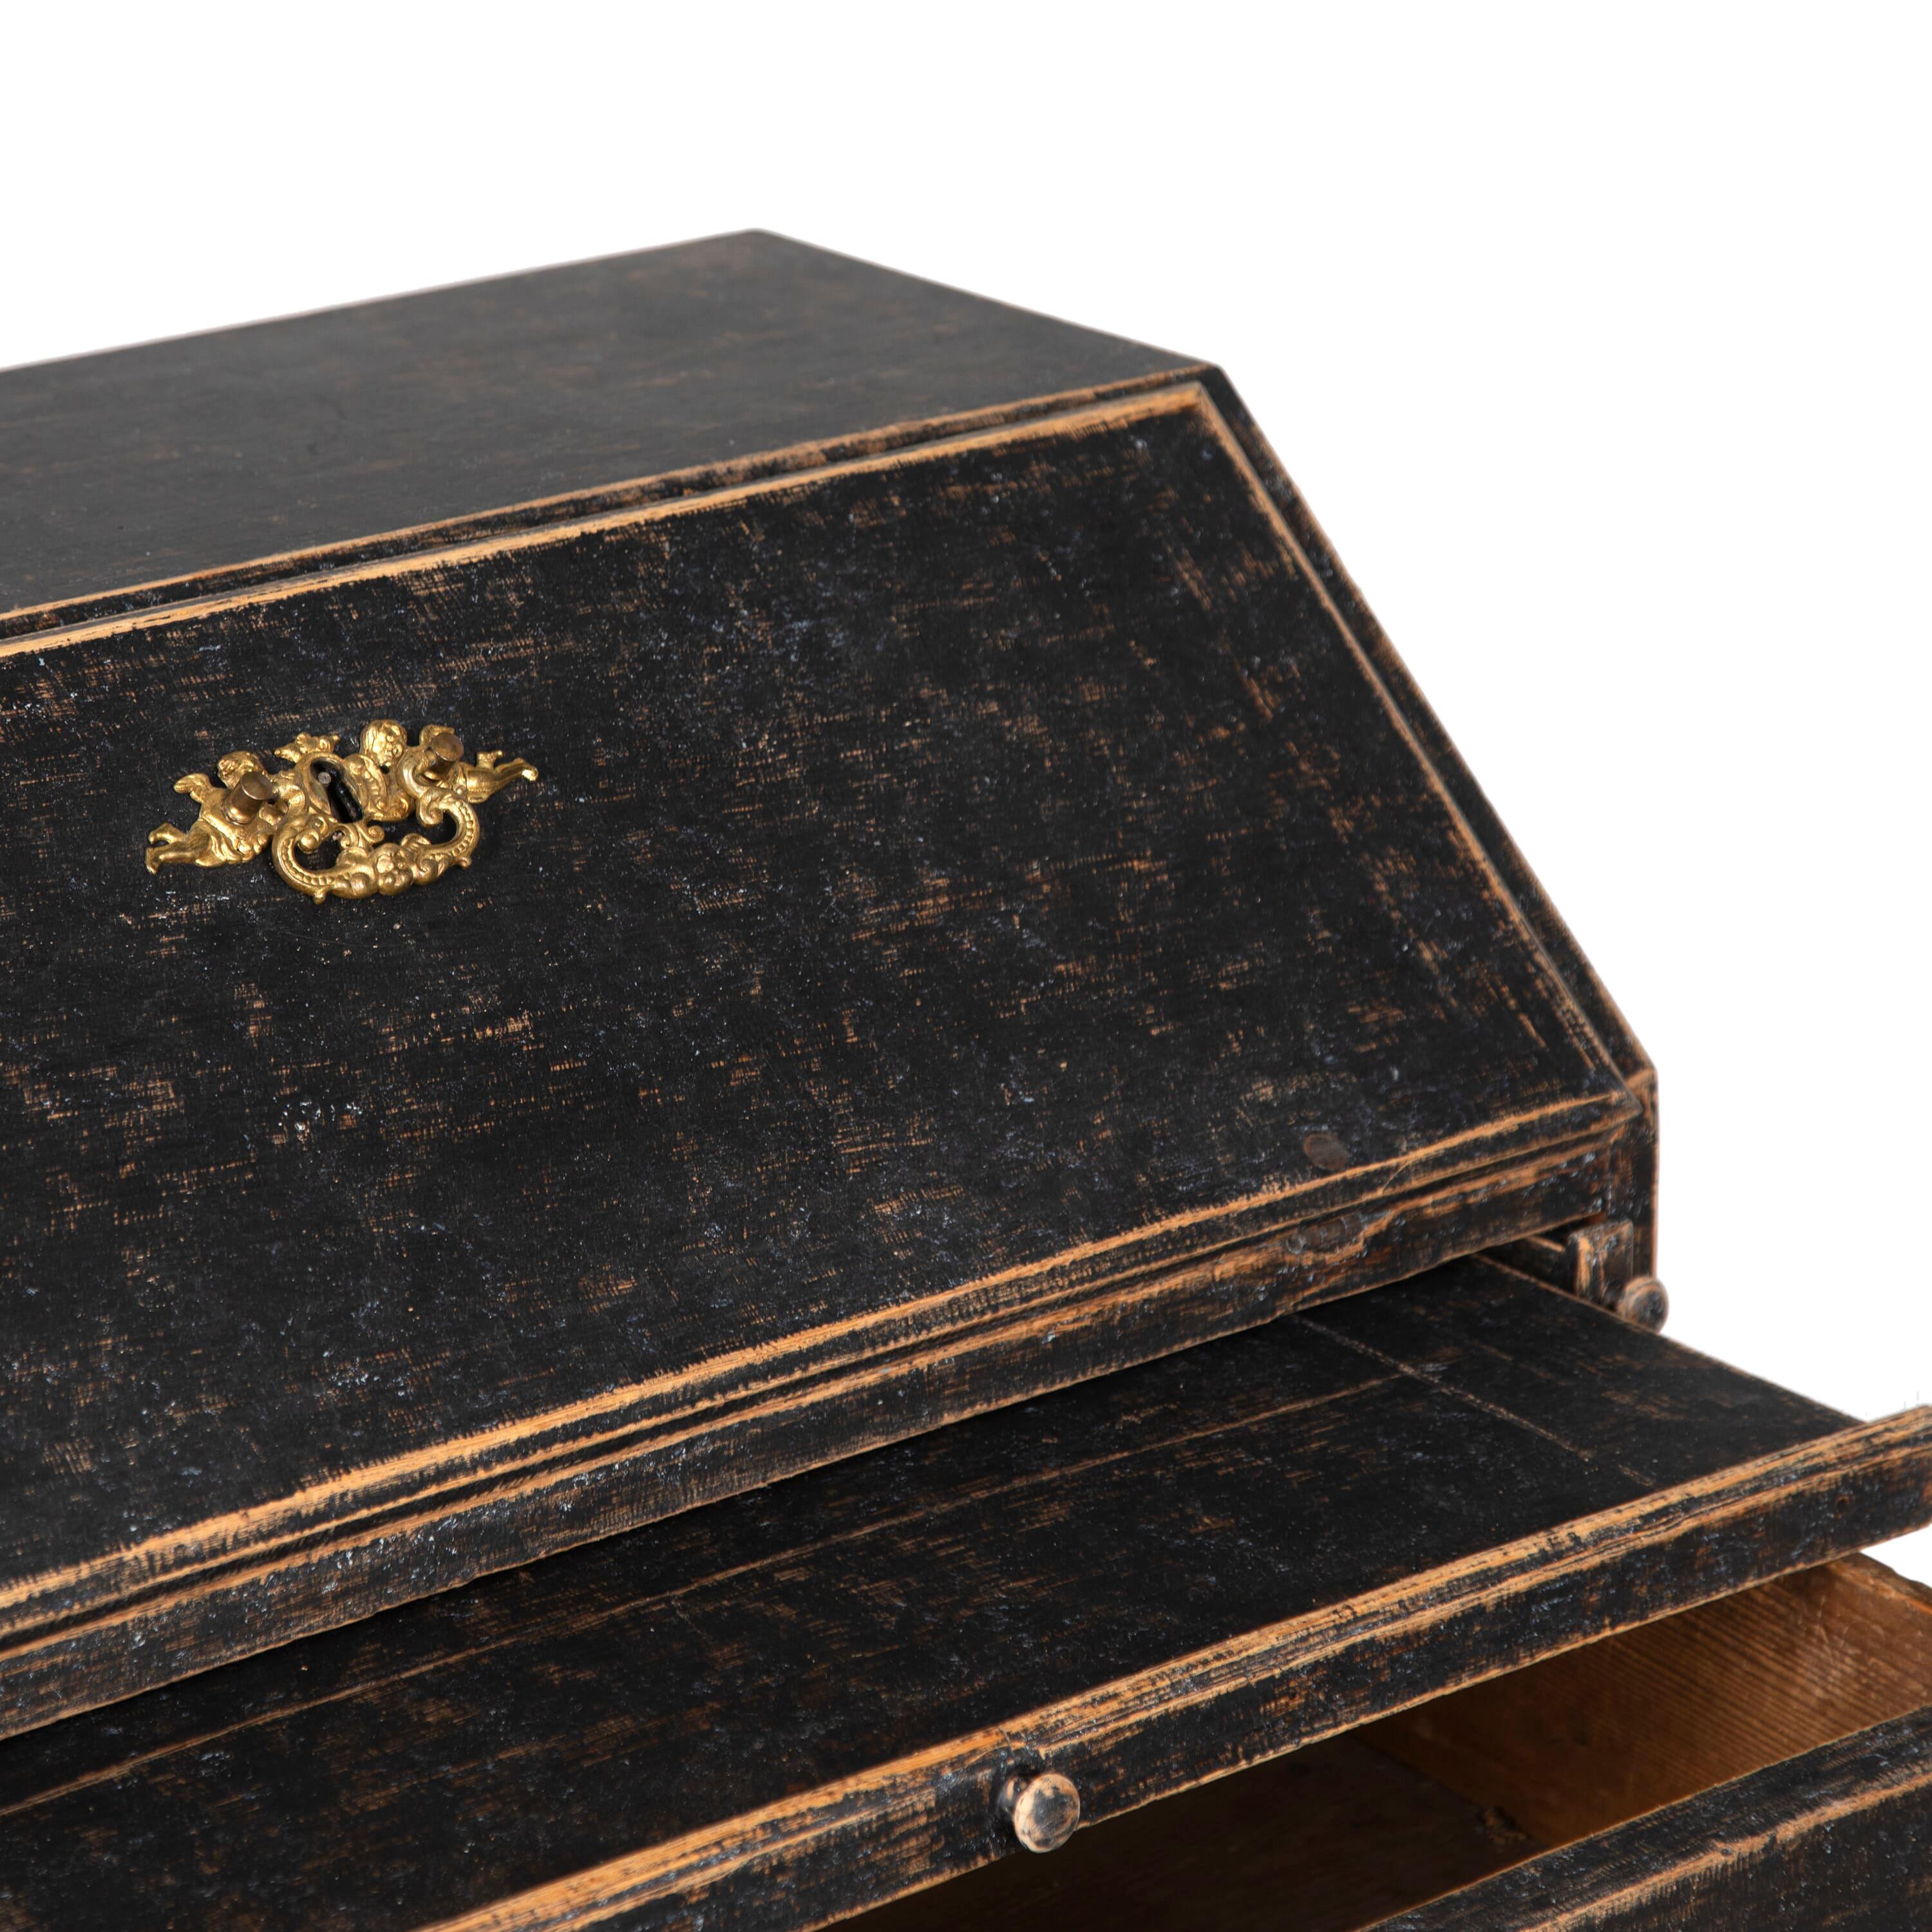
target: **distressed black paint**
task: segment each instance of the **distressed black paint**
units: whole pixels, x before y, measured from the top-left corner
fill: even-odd
[[[78,599],[93,608],[139,608],[156,598],[129,587],[229,570],[273,574],[260,560],[318,547],[408,548],[403,532],[616,485],[1174,370],[1185,359],[766,234],[743,233],[0,374],[0,614]],[[50,620],[46,614],[0,620],[0,637]]]
[[[1672,1479],[1717,1475],[1737,1460],[1833,1438],[1844,1420],[1495,1268],[1474,1263],[1067,1390],[616,1538],[0,1746],[0,1897],[53,1919],[89,1888],[118,1924],[415,1925],[814,1792],[955,1740],[1006,1726],[1021,1750],[1049,1706],[1285,1619],[1302,1618],[1650,1494],[1661,1439]],[[1292,1672],[1292,1694],[1263,1680],[1193,1702],[1148,1688],[1144,1721],[1067,1760],[1096,1817],[1304,1736],[1318,1736],[1480,1671],[1484,1655],[1528,1655],[1659,1610],[1664,1570],[1606,1556],[1526,1605]],[[1808,1503],[1804,1520],[1765,1512],[1691,1539],[1673,1590],[1704,1595],[1793,1561],[1808,1539],[1854,1538],[1892,1520]],[[811,1923],[810,1898],[861,1903],[906,1882],[898,1865],[806,1854],[796,1917],[784,1877],[712,1904],[724,1924]],[[999,1849],[988,1784],[984,1808],[966,1790],[962,1864]],[[1468,1360],[1448,1359],[1427,1325],[1437,1310],[1481,1337]],[[1510,1364],[1516,1406],[1503,1407],[1493,1378]],[[1636,1394],[1647,1366],[1665,1394],[1649,1405]],[[934,1792],[959,1786],[959,1772],[935,1762]],[[681,1923],[669,1907],[636,1922]]]
[[[7,1561],[16,1578],[264,1505],[391,1458],[436,1451],[422,1483],[468,1473],[463,1438],[634,1388],[886,1316],[970,1285],[1172,1261],[1567,1138],[1630,1131],[1638,1111],[1292,553],[1210,410],[1185,391],[1025,433],[263,599],[0,661],[0,722],[28,829],[7,848],[0,1152],[10,1173]],[[314,908],[256,867],[148,874],[136,855],[176,772],[374,714],[442,722],[536,762],[545,780],[493,802],[476,868],[398,901]],[[1355,1168],[1329,1180],[1302,1150],[1312,1126],[1342,1135]],[[858,1358],[935,1323],[913,1313],[849,1345]],[[727,1392],[781,1372],[763,1357],[723,1376]]]

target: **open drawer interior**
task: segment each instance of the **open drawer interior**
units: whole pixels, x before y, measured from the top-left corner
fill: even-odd
[[[1724,1772],[1718,1731],[1654,1788],[1600,1778],[1566,1809],[1526,1803],[1513,1780],[1540,1775],[1480,1740],[1514,1721],[1482,1718],[1505,1686],[1330,1747],[1326,1740],[1503,1671],[1858,1550],[1932,1518],[1932,1412],[1863,1425],[1696,1354],[1490,1262],[1470,1261],[965,1422],[28,1732],[0,1744],[0,1925],[490,1927],[821,1924],[1016,1851],[999,1796],[1010,1779],[1051,1771],[1074,1784],[1094,1842],[1129,1844],[1182,1807],[1256,1802],[1264,1838],[1285,1802],[1304,1819],[1372,1773],[1378,1816],[1422,1804],[1412,1837],[1462,1830],[1467,1863],[1430,1879],[1438,1891],[1559,1835]],[[1679,1652],[1639,1631],[1630,1652],[1665,1683]],[[1775,1753],[1796,1732],[1769,1720],[1736,1750]],[[1058,1858],[1080,1870],[1086,1826]]]
[[[1865,1558],[1808,1570],[1550,1658],[1077,1834],[1052,1858],[1012,1858],[853,1921],[866,1932],[952,1932],[951,1928],[1133,1924],[1148,1931],[1281,1927],[1288,1899],[1296,1932],[1342,1932],[1410,1921],[1411,1910],[1439,1898],[1437,1910],[1415,1918],[1418,1932],[1516,1923],[1496,1888],[1455,1889],[1828,1744],[1932,1708],[1932,1595]],[[1520,1873],[1519,1896],[1543,1889],[1545,1905],[1574,1902],[1539,1886],[1547,1870]],[[1714,1804],[1685,1817],[1684,1834],[1728,1816]],[[1749,1805],[1748,1785],[1736,1792],[1736,1809]]]

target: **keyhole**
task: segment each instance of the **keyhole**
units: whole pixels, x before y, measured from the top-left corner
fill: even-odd
[[[364,816],[345,776],[338,768],[319,764],[314,767],[314,776],[331,808],[332,814],[339,824],[356,824]]]

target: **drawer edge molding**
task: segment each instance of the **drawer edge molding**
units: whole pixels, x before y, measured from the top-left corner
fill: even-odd
[[[990,1862],[1011,1848],[997,1810],[999,1789],[1010,1776],[1050,1771],[1072,1780],[1086,1821],[1096,1822],[1527,1663],[1906,1532],[1932,1520],[1932,1405],[1759,1458],[1260,1630],[738,1818],[627,1855],[436,1924],[435,1932],[548,1932],[554,1927],[668,1927],[701,1910],[708,1932],[770,1924],[814,1928]]]

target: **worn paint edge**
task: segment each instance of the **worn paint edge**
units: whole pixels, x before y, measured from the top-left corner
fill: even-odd
[[[1634,1059],[1622,1071],[1632,1088],[1656,1088],[1655,1068],[1619,1006],[1593,968],[1549,893],[1486,798],[1394,641],[1375,616],[1364,594],[1266,434],[1241,400],[1225,372],[1210,366],[1202,374],[1210,397],[1286,522],[1290,520],[1279,499],[1284,495],[1327,566],[1314,574],[1339,608],[1344,599],[1330,589],[1330,580],[1338,580],[1346,600],[1354,604],[1372,640],[1358,640],[1370,663],[1385,654],[1402,688],[1388,690],[1390,701],[1407,722],[1431,768],[1440,771],[1446,758],[1492,823],[1496,834],[1539,902],[1534,914],[1523,908],[1532,929],[1546,919],[1556,928],[1580,968],[1592,977],[1598,995],[1622,1033]],[[1568,984],[1564,964],[1552,957],[1552,969]]]

